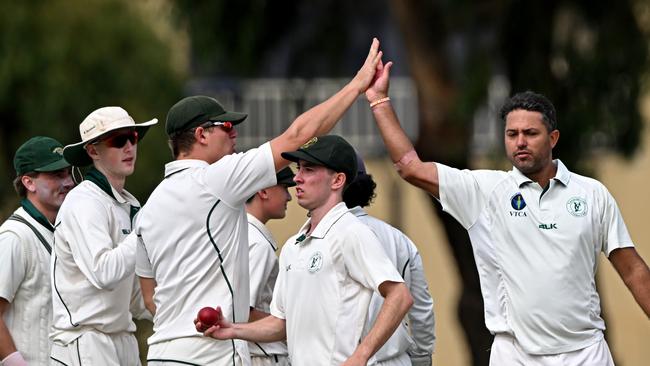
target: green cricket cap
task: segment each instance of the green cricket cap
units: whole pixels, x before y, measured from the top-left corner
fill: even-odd
[[[285,167],[276,173],[277,184],[282,184],[287,186],[290,187],[296,186],[296,182],[292,179],[296,176],[295,175],[292,170],[288,167]]]
[[[336,135],[325,135],[327,136],[314,137],[295,151],[281,153],[282,157],[287,160],[296,162],[303,160],[318,165],[324,166],[338,172],[346,173],[346,185],[350,183],[355,179],[357,172],[357,159],[355,150],[347,141],[340,136]]]
[[[13,160],[14,168],[18,177],[30,172],[51,172],[69,167],[71,165],[63,158],[63,145],[58,141],[52,138],[43,136],[36,136],[28,140],[19,147],[16,152]]]
[[[168,113],[166,121],[166,133],[170,136],[175,133],[187,130],[198,126],[208,121],[217,122],[230,122],[234,125],[238,124],[246,119],[247,114],[236,112],[228,112],[223,107],[215,98],[199,95],[184,98],[172,106]]]

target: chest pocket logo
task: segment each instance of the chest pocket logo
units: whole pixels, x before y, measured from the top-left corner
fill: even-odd
[[[323,262],[322,252],[318,251],[313,254],[310,256],[307,268],[310,273],[314,273],[320,270],[322,266]]]
[[[512,196],[510,201],[511,205],[512,208],[518,211],[522,210],[526,207],[526,203],[521,193],[517,192],[514,196]]]
[[[566,207],[568,212],[572,215],[578,217],[582,217],[586,215],[588,208],[586,200],[580,197],[573,197],[567,201]]]

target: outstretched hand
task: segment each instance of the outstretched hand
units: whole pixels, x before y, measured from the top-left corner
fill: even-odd
[[[373,80],[377,66],[381,62],[382,52],[383,51],[379,51],[379,41],[377,38],[373,38],[373,40],[369,52],[365,61],[363,65],[357,73],[352,82],[356,84],[354,85],[357,87],[360,94],[365,92],[368,88]]]
[[[222,312],[221,307],[215,307],[218,314],[217,321],[213,326],[207,326],[201,323],[198,318],[194,320],[195,327],[198,332],[202,332],[205,336],[210,337],[221,340],[232,339],[235,337],[234,331],[233,324],[226,320]]]
[[[390,75],[390,70],[393,64],[391,61],[384,65],[380,59],[376,66],[375,71],[372,82],[365,94],[369,102],[372,102],[388,96],[389,83]]]

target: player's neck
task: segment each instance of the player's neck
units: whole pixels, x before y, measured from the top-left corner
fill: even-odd
[[[255,200],[249,204],[247,203],[245,208],[246,208],[247,213],[248,213],[253,216],[263,224],[266,224],[269,220],[270,218],[266,215],[264,215],[263,209],[257,205],[255,204]]]
[[[339,203],[341,203],[340,196],[338,200],[328,200],[322,205],[318,207],[311,210],[310,213],[311,220],[310,223],[310,227],[307,234],[311,234],[316,228],[325,215],[333,208]]]

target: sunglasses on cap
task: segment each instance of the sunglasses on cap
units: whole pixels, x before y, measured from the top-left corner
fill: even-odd
[[[214,122],[210,121],[201,125],[201,127],[205,127],[203,128],[218,126],[224,131],[227,132],[231,132],[234,127],[233,123],[228,121],[224,122],[219,122],[221,121]]]
[[[107,137],[92,143],[95,145],[99,143],[104,142],[106,146],[114,148],[121,148],[125,146],[128,140],[133,145],[137,144],[138,140],[138,135],[137,131],[133,130],[118,132]]]

